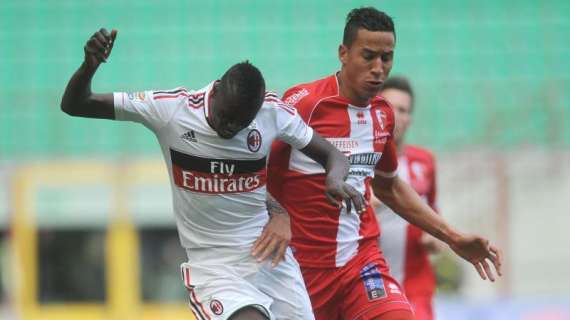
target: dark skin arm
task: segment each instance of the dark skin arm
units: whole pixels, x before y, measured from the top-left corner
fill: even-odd
[[[273,256],[272,261],[272,266],[275,267],[280,261],[285,260],[285,253],[291,239],[290,220],[288,213],[271,194],[267,191],[267,208],[270,215],[270,220],[265,227],[260,237],[255,242],[252,248],[252,255],[260,262],[266,259],[270,256]]]
[[[325,192],[330,203],[340,208],[345,204],[349,214],[353,205],[358,213],[364,213],[366,205],[363,195],[347,183],[345,181],[348,174],[350,165],[347,158],[330,143],[315,132],[309,144],[300,151],[325,168],[327,174],[325,184]]]
[[[300,151],[323,166],[327,172],[326,183],[326,195],[331,204],[340,207],[345,205],[348,213],[349,213],[353,205],[358,214],[365,211],[366,205],[364,198],[361,193],[345,182],[349,168],[348,159],[331,144],[314,132],[313,137],[308,145]],[[256,241],[252,249],[252,255],[260,262],[272,255],[272,265],[275,266],[282,260],[284,260],[286,250],[291,239],[290,220],[286,210],[267,192],[267,206],[270,213],[271,217],[262,234]]]
[[[469,235],[461,233],[453,228],[445,222],[445,220],[426,204],[410,186],[397,177],[391,178],[385,178],[377,174],[372,183],[373,191],[378,198],[400,216],[423,230],[449,245],[454,252],[473,265],[483,280],[488,278],[492,281],[496,280],[489,264],[489,260],[493,264],[497,274],[501,276],[501,254],[499,249],[489,243],[490,241],[477,235]]]
[[[114,108],[113,94],[109,93],[101,94],[91,92],[91,81],[100,64],[105,62],[111,53],[117,34],[117,30],[112,30],[110,34],[106,29],[101,29],[94,33],[84,46],[84,61],[71,78],[65,90],[61,103],[61,107],[62,111],[72,116],[107,119],[115,119]]]

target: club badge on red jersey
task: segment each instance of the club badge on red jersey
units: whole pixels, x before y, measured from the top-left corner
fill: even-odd
[[[380,125],[381,129],[383,130],[385,129],[384,120],[385,119],[387,118],[386,114],[382,111],[380,110],[376,110],[376,116]]]

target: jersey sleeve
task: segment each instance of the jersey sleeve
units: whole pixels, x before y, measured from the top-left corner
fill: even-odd
[[[396,145],[393,137],[394,135],[394,131],[395,121],[394,114],[391,107],[387,113],[388,120],[390,136],[388,137],[380,160],[376,166],[375,174],[387,178],[392,178],[397,175],[398,163],[398,158]]]
[[[115,116],[116,120],[137,122],[142,124],[154,131],[158,131],[168,123],[178,108],[182,105],[185,98],[185,89],[181,88],[167,91],[146,91],[130,93],[122,92],[115,92],[114,96]]]
[[[293,106],[281,102],[275,103],[276,117],[276,127],[278,131],[277,138],[282,141],[287,143],[296,149],[301,149],[307,146],[311,140],[313,135],[313,129],[306,124]]]
[[[379,175],[386,178],[392,178],[397,175],[398,163],[397,152],[395,144],[391,136],[387,141],[385,145],[384,150],[380,159],[376,167],[375,174]]]

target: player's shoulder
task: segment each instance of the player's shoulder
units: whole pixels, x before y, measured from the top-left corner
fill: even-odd
[[[371,106],[372,110],[376,110],[376,112],[380,112],[380,116],[384,118],[383,121],[387,121],[387,123],[394,125],[395,125],[395,113],[393,108],[389,101],[383,97],[378,95],[374,97],[371,101]]]
[[[432,163],[435,161],[435,157],[432,151],[424,147],[419,146],[417,145],[413,145],[407,144],[405,149],[405,153],[408,158],[417,160],[422,161],[428,163]]]
[[[296,106],[314,106],[318,101],[328,97],[330,97],[338,95],[338,86],[335,75],[331,75],[311,82],[298,84],[288,89],[283,96],[283,99],[285,103]]]
[[[206,88],[196,90],[188,89],[184,86],[181,86],[170,89],[162,90],[155,90],[150,92],[151,99],[164,103],[178,103],[182,102],[187,104],[192,107],[197,108],[203,107],[205,99],[206,93]]]
[[[292,105],[286,103],[281,99],[279,97],[276,92],[272,91],[266,91],[264,97],[263,105],[260,111],[263,113],[265,112],[269,112],[274,114],[279,111],[284,111],[292,115],[294,115],[296,111]]]
[[[383,109],[391,113],[393,113],[393,107],[389,101],[385,98],[383,96],[377,95],[372,99],[371,103],[373,107],[378,107]]]

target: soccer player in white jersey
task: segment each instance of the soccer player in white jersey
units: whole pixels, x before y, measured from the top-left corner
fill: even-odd
[[[220,79],[199,90],[188,90],[182,87],[171,90],[147,91],[129,94],[120,92],[101,94],[91,93],[91,80],[100,64],[108,58],[118,32],[101,29],[90,38],[84,48],[85,60],[69,81],[60,105],[63,111],[74,116],[132,121],[140,123],[154,132],[160,144],[169,171],[177,227],[182,245],[187,251],[188,261],[181,266],[182,279],[189,293],[191,309],[198,320],[228,319],[235,320],[254,319],[314,319],[310,303],[297,262],[289,250],[268,242],[259,249],[266,256],[268,250],[280,259],[283,254],[285,259],[276,265],[266,261],[258,261],[251,251],[256,240],[273,220],[268,217],[266,202],[266,157],[275,138],[284,141],[324,166],[327,173],[326,192],[332,202],[339,206],[346,205],[362,212],[364,205],[363,196],[344,181],[348,173],[348,161],[343,155],[306,125],[293,108],[281,102],[275,94],[266,92],[264,79],[258,69],[247,62],[234,65]]]

